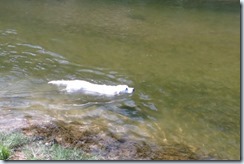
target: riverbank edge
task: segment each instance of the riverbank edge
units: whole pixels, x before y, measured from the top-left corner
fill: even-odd
[[[0,145],[2,145],[8,149],[10,153],[9,157],[2,160],[211,160],[215,158],[206,155],[198,155],[197,150],[186,145],[182,144],[167,144],[158,146],[150,144],[146,142],[140,142],[131,140],[127,140],[110,133],[105,133],[101,134],[99,131],[92,129],[82,129],[82,125],[75,123],[66,123],[62,121],[54,121],[49,123],[40,125],[32,125],[14,131],[9,133],[5,132],[0,132]]]

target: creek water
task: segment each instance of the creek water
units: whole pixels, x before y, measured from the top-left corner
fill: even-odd
[[[21,0],[0,0],[0,123],[1,129],[15,129],[25,124],[25,119],[31,119],[41,123],[52,120],[75,121],[91,127],[95,126],[106,127],[107,131],[126,138],[140,141],[143,140],[155,143],[183,143],[199,150],[203,153],[210,154],[217,159],[240,159],[240,2],[224,0],[213,1],[175,0],[171,1],[147,0],[134,1],[128,0],[121,1],[105,0],[68,0],[39,1]],[[68,80],[77,79],[89,81],[94,83],[111,85],[126,84],[136,89],[134,95],[112,97],[92,96],[81,94],[68,94],[61,91],[56,87],[48,85],[48,81],[63,79]]]

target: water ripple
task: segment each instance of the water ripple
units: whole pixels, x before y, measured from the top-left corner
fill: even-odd
[[[0,82],[1,90],[0,94],[1,100],[0,105],[0,109],[9,109],[9,114],[15,110],[27,114],[31,113],[34,118],[37,113],[38,117],[47,116],[54,119],[68,121],[77,121],[83,124],[104,126],[111,132],[123,136],[142,139],[152,136],[153,125],[148,126],[145,122],[147,118],[132,96],[121,96],[110,98],[99,96],[91,96],[76,94],[73,95],[60,92],[46,83],[50,80],[65,79],[80,79],[89,81],[94,83],[112,85],[125,84],[133,86],[133,81],[126,76],[112,70],[96,67],[86,67],[69,61],[61,54],[46,49],[42,46],[28,43],[19,43],[14,44],[12,43],[0,44],[0,52],[1,60],[0,65],[1,73]],[[149,102],[145,102],[143,106],[156,111],[155,106]],[[150,100],[149,96],[141,93],[140,96],[142,100],[146,101]],[[15,34],[14,30],[12,33]]]
[[[17,35],[17,31],[14,29],[8,29],[4,30],[0,30],[1,35],[7,36],[8,35]]]
[[[35,45],[24,43],[18,43],[15,45],[19,46],[30,47],[28,48],[38,49],[42,50],[43,48],[41,46]]]

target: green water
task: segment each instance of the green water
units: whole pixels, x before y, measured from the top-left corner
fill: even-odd
[[[85,0],[56,0],[50,1],[0,0],[0,97],[1,127],[12,128],[27,124],[25,117],[31,117],[39,123],[55,119],[69,121],[78,121],[84,123],[88,126],[102,126],[111,132],[130,139],[150,141],[156,143],[181,143],[191,146],[203,154],[207,154],[216,159],[240,159],[240,6],[239,1],[196,1],[178,0],[170,1],[144,0],[136,1],[128,0],[124,1],[102,0],[89,1]],[[97,83],[110,85],[125,84],[135,88],[136,92],[131,96],[113,98],[97,97],[82,95],[69,95],[58,91],[58,89],[48,85],[47,81],[60,79],[81,79]]]

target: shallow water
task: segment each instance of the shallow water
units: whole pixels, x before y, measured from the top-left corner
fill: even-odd
[[[154,143],[182,143],[195,148],[203,154],[208,154],[216,159],[240,159],[240,9],[239,2],[227,1],[166,1],[148,0],[132,1],[128,0],[121,2],[110,0],[89,1],[85,0],[56,0],[52,1],[0,0],[0,97],[1,127],[14,129],[26,124],[26,119],[33,119],[40,123],[51,120],[77,121],[88,126],[98,125],[115,134],[129,139],[142,140]],[[137,89],[133,95],[110,98],[106,97],[82,95],[78,94],[72,95],[61,92],[58,88],[48,85],[47,81],[60,79],[80,79],[96,83],[109,85],[126,84]]]

